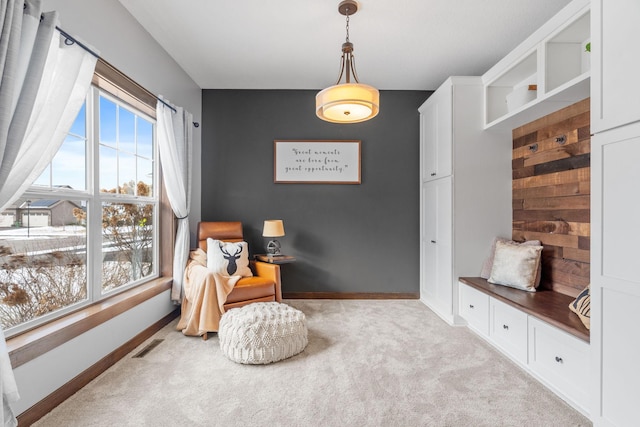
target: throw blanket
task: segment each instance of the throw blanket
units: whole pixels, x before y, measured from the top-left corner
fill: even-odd
[[[200,336],[207,332],[218,331],[220,318],[224,312],[224,306],[227,297],[241,276],[224,276],[213,272],[207,268],[207,255],[201,248],[190,252],[190,258],[186,267],[184,277],[184,296],[181,308],[181,317],[177,327],[183,334],[193,336]]]

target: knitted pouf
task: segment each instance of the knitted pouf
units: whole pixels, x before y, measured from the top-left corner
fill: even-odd
[[[224,313],[220,320],[218,335],[221,351],[232,361],[245,364],[267,364],[288,358],[303,351],[308,342],[306,320],[304,313],[285,304],[276,302],[262,302],[249,304],[239,308],[232,309]]]

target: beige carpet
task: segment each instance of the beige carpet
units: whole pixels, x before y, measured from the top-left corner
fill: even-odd
[[[185,336],[175,330],[175,321],[151,338],[165,340],[142,358],[130,357],[145,347],[147,342],[38,422],[36,426],[393,426],[588,426],[590,422],[479,338],[465,328],[448,326],[418,301],[288,300],[290,304],[306,313],[309,330],[309,345],[300,355],[271,365],[247,366],[231,362],[222,355],[215,335],[207,341]]]

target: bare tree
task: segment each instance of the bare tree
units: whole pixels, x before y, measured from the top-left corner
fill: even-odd
[[[75,241],[76,246],[68,247],[63,251],[57,250],[47,253],[38,252],[37,241],[33,241],[33,247],[28,250],[39,255],[28,255],[17,253],[9,246],[0,246],[0,318],[3,328],[8,328],[86,299],[87,283],[85,251],[84,241]]]
[[[110,203],[103,206],[102,216],[103,238],[103,251],[106,251],[105,258],[116,262],[118,266],[130,265],[129,273],[129,280],[137,280],[151,273],[153,266],[152,260],[153,228],[153,204],[123,203]],[[135,184],[137,196],[148,196],[151,190],[150,186],[142,182]],[[129,182],[118,188],[118,193],[131,194],[135,183]],[[109,278],[104,276],[105,271],[103,267],[103,287],[114,285],[113,280],[106,280]],[[122,270],[120,269],[116,276],[121,276]],[[116,192],[114,189],[108,192]]]
[[[51,240],[32,239],[20,242],[18,249],[7,241],[0,248],[0,322],[5,329],[87,299],[86,236],[70,238],[56,239],[56,247],[51,249]],[[153,270],[153,204],[139,203],[104,203],[102,210],[103,259],[102,266],[102,290],[107,291],[149,275]],[[150,186],[142,182],[130,182],[107,192],[132,195],[134,187],[138,196],[147,196],[152,193]],[[79,225],[86,225],[87,213],[84,209],[74,208],[73,213]]]

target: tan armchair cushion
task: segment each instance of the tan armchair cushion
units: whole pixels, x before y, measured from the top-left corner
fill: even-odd
[[[234,303],[241,301],[246,301],[256,299],[261,299],[267,297],[273,297],[274,302],[276,293],[275,286],[275,282],[267,278],[256,276],[252,277],[244,277],[239,280],[234,287],[233,291],[228,295],[225,304]]]

